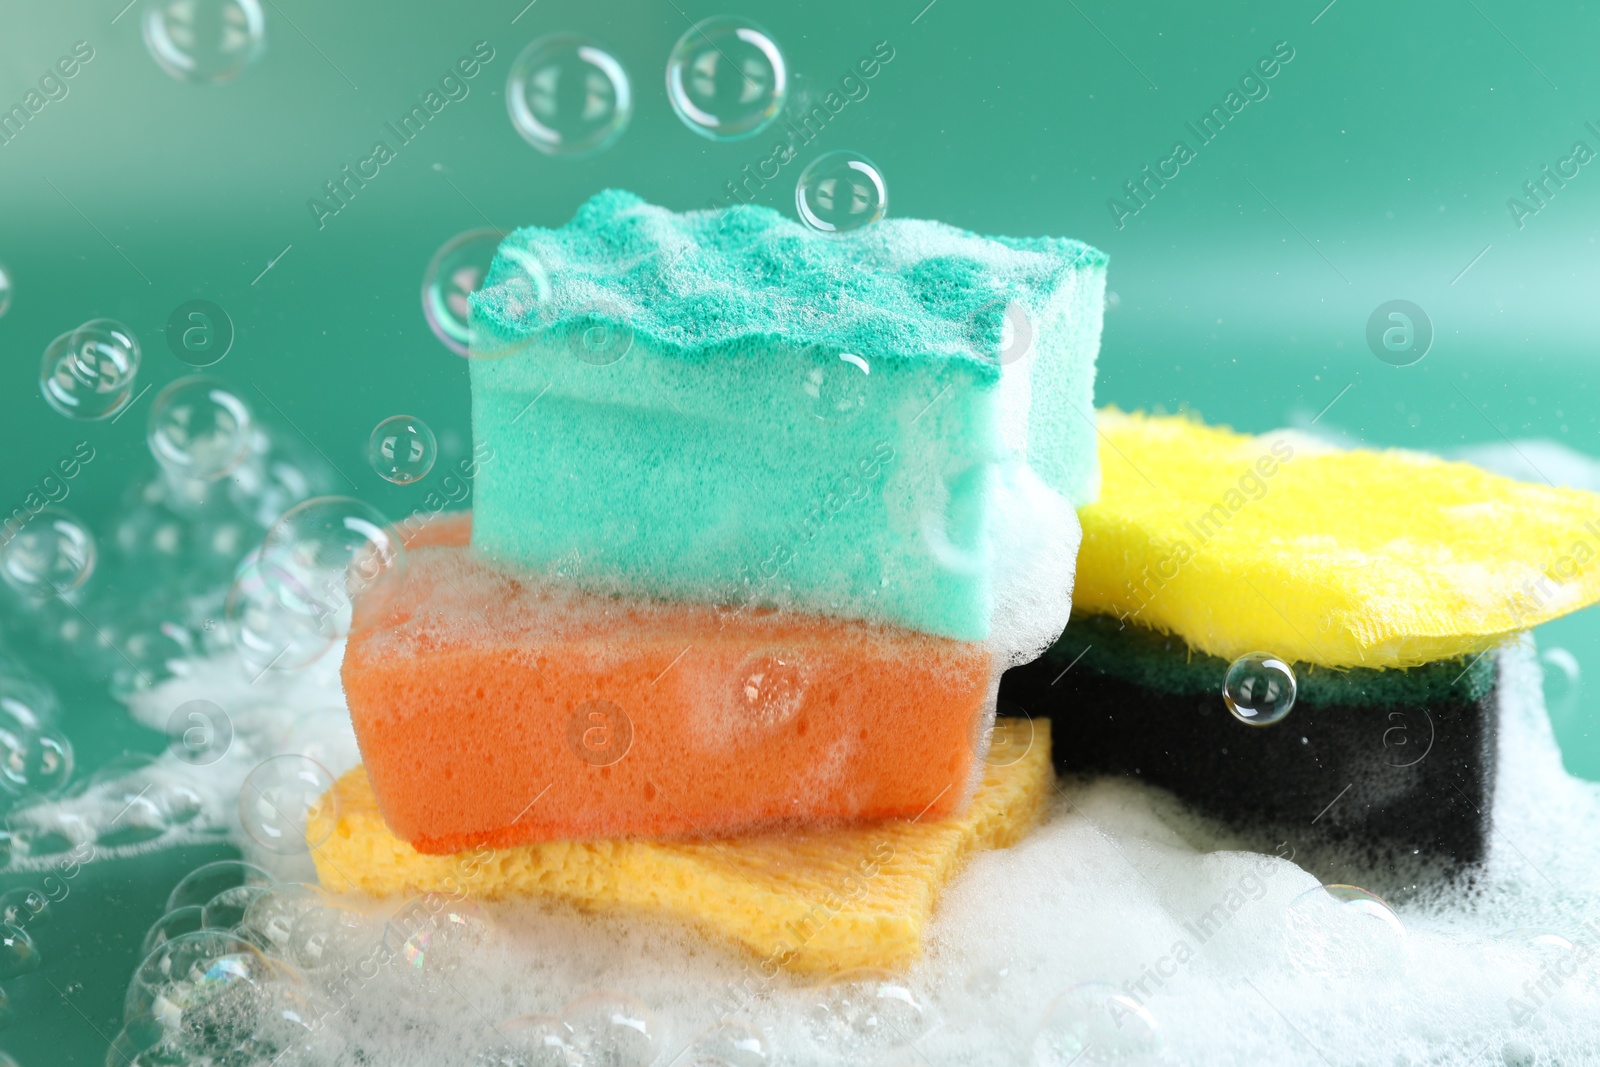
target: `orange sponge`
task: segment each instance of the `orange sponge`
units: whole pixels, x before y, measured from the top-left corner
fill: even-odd
[[[985,646],[853,621],[594,596],[492,568],[465,547],[469,521],[453,518],[413,541],[405,572],[387,597],[359,605],[343,663],[343,682],[362,756],[383,817],[393,832],[427,855],[548,840],[727,833],[783,824],[841,823],[895,817],[942,818],[960,810],[975,784],[992,714],[992,658]]]

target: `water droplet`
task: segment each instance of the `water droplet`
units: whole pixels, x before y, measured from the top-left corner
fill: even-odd
[[[814,229],[825,232],[844,232],[856,230],[882,218],[887,210],[887,188],[883,177],[877,166],[861,154],[846,150],[837,150],[822,154],[805,167],[796,186],[796,205],[801,221]]]
[[[272,876],[259,866],[241,860],[222,860],[203,865],[186,874],[174,887],[167,900],[166,909],[169,913],[188,906],[202,907],[224,890],[242,885],[269,886],[273,883]]]
[[[780,112],[788,94],[788,71],[781,51],[765,31],[747,20],[721,15],[698,22],[680,37],[669,56],[666,75],[669,99],[676,113],[691,130],[713,140],[730,141],[755,135],[770,124]]]
[[[252,673],[274,670],[285,671],[301,669],[318,660],[334,646],[339,637],[332,615],[321,617],[285,603],[278,592],[293,585],[293,576],[261,561],[258,554],[253,553],[242,562],[225,604],[225,616],[232,641]],[[274,580],[266,580],[270,572]]]
[[[872,385],[870,364],[862,357],[853,353],[834,353],[823,350],[813,350],[801,364],[804,376],[800,386],[811,417],[827,422],[842,422],[855,416],[867,406],[869,389]]]
[[[32,939],[25,930],[10,924],[0,924],[0,981],[7,981],[38,969],[39,955]]]
[[[202,376],[189,376],[170,383],[156,397],[149,412],[147,441],[152,454],[170,474],[182,478],[216,480],[231,472],[250,454],[252,420],[248,405],[218,379]]]
[[[577,35],[557,34],[532,41],[515,60],[509,72],[506,90],[507,106],[514,128],[529,144],[550,155],[580,155],[599,151],[618,138],[630,121],[633,106],[629,78],[619,62],[599,44]]]
[[[385,480],[398,485],[408,485],[424,478],[431,471],[437,456],[437,442],[433,431],[419,419],[404,414],[383,419],[372,431],[368,445],[368,456],[373,469]]]
[[[24,522],[0,548],[0,575],[15,589],[29,597],[45,597],[67,593],[82,587],[93,573],[98,559],[97,544],[92,534],[76,517],[58,507],[44,507]]]
[[[140,365],[140,347],[132,330],[110,319],[96,319],[56,338],[46,347],[41,366],[41,393],[53,409],[70,418],[89,421],[109,418],[118,414],[132,399],[134,382]]]
[[[0,894],[0,923],[26,930],[49,924],[52,916],[49,899],[40,890],[29,887],[19,887]]]
[[[1299,971],[1324,977],[1345,977],[1396,966],[1403,955],[1405,931],[1399,918],[1381,897],[1353,885],[1333,884],[1307,890],[1290,901],[1287,926],[1291,964]]]
[[[1046,1009],[1034,1042],[1035,1062],[1042,1067],[1063,1067],[1070,1063],[1087,1067],[1098,1064],[1122,1064],[1134,1062],[1153,1062],[1160,1053],[1161,1041],[1157,1023],[1147,1009],[1109,982],[1091,982],[1071,987],[1054,999]]]
[[[257,0],[157,0],[145,8],[141,24],[146,47],[157,63],[170,77],[180,81],[220,83],[232,80],[263,53],[265,44],[264,14]]]
[[[436,336],[457,355],[468,356],[473,338],[470,322],[469,295],[483,286],[504,235],[497,229],[476,229],[454,236],[435,252],[425,271],[422,290],[422,304],[426,320]]]
[[[744,719],[762,728],[775,727],[790,720],[800,709],[804,701],[806,689],[806,673],[799,657],[791,652],[758,653],[746,660],[741,670],[740,696]]]
[[[929,1024],[927,1013],[911,989],[889,973],[870,968],[843,971],[812,990],[807,1025],[813,1039],[820,1047],[836,1056],[851,1061],[910,1044],[926,1032]]]
[[[354,600],[370,594],[378,596],[403,570],[404,556],[402,541],[379,510],[357,499],[326,495],[305,501],[287,510],[267,532],[261,552],[261,576],[283,605],[316,621],[317,631],[330,627],[341,637],[349,632]]]
[[[649,1009],[639,1001],[622,993],[596,992],[575,999],[562,1010],[561,1018],[571,1032],[570,1043],[579,1051],[583,1063],[616,1067],[646,1067],[653,1062],[659,1050],[659,1037],[656,1023]]]
[[[169,911],[154,923],[146,933],[141,946],[142,955],[147,956],[159,946],[181,935],[198,931],[204,928],[204,909],[196,905],[189,905]]]
[[[1238,721],[1253,726],[1270,726],[1283,720],[1293,708],[1297,692],[1296,676],[1288,663],[1269,653],[1255,652],[1236,659],[1228,669],[1223,686],[1223,698],[1229,710]]]
[[[244,830],[252,839],[271,852],[288,855],[302,854],[321,845],[329,836],[338,817],[337,799],[332,792],[333,775],[319,763],[301,755],[274,756],[262,762],[246,778],[239,793],[239,819]]]

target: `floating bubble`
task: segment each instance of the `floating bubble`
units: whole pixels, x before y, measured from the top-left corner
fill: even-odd
[[[194,905],[188,905],[167,912],[150,927],[142,941],[141,950],[142,955],[147,956],[161,945],[179,936],[204,929],[204,908]]]
[[[434,333],[443,343],[458,355],[469,356],[473,337],[470,321],[469,295],[482,287],[504,235],[496,229],[476,229],[454,236],[435,252],[425,272],[422,289],[422,304],[426,320]]]
[[[426,477],[433,467],[437,456],[437,442],[433,431],[419,419],[404,414],[383,419],[372,431],[368,445],[368,457],[373,468],[385,480],[398,485],[408,485]]]
[[[252,429],[251,413],[244,401],[219,380],[204,376],[190,376],[174,380],[157,395],[149,412],[147,438],[151,453],[168,472],[182,478],[217,480],[233,470],[249,455]]]
[[[805,403],[811,417],[826,422],[841,422],[852,418],[866,407],[871,380],[871,366],[866,359],[854,353],[834,353],[821,351],[813,353],[809,365],[803,364],[805,376],[801,385]]]
[[[12,926],[25,930],[48,924],[52,916],[49,898],[40,890],[30,887],[19,887],[0,894],[0,924]]]
[[[37,970],[39,966],[39,955],[32,939],[24,929],[8,924],[0,924],[0,981],[6,981]]]
[[[222,890],[201,909],[204,928],[233,932],[243,921],[252,904],[268,891],[267,887],[244,885]]]
[[[349,632],[354,599],[387,587],[404,567],[404,549],[400,538],[377,508],[356,499],[339,496],[326,496],[309,499],[287,510],[268,530],[261,551],[262,577],[285,606],[315,621],[318,631],[330,627],[341,637]]]
[[[36,730],[19,732],[0,728],[0,791],[14,795],[33,794],[48,797],[60,793],[70,778],[74,765],[73,746],[65,734],[54,727],[46,726]]]
[[[577,156],[599,151],[618,138],[631,120],[632,102],[629,78],[619,62],[599,44],[577,35],[559,33],[532,41],[513,62],[505,91],[512,124],[522,138],[545,154]]]
[[[563,1008],[561,1016],[570,1033],[570,1043],[580,1054],[582,1063],[615,1067],[646,1067],[654,1061],[659,1051],[660,1040],[655,1019],[646,1005],[631,997],[613,992],[595,992],[575,999]]]
[[[788,75],[784,57],[770,36],[757,25],[738,17],[718,16],[697,23],[680,37],[669,55],[666,76],[669,100],[679,117],[693,131],[714,140],[729,141],[756,135],[777,117],[788,95]]]
[[[246,778],[239,793],[239,819],[244,830],[253,840],[272,852],[287,855],[302,854],[321,845],[327,838],[338,815],[336,798],[332,792],[333,775],[319,763],[301,755],[280,755],[264,760]]]
[[[128,635],[119,649],[118,662],[113,664],[111,691],[118,699],[125,700],[133,694],[145,691],[161,681],[185,672],[197,649],[194,636],[186,626],[168,619],[146,626]]]
[[[1223,698],[1229,710],[1238,721],[1253,726],[1270,726],[1283,720],[1293,708],[1297,691],[1297,682],[1292,666],[1270,653],[1254,652],[1236,659],[1227,670],[1223,686]]]
[[[132,331],[113,320],[96,318],[57,338],[46,347],[41,366],[41,392],[48,404],[61,414],[73,419],[91,421],[109,418],[120,413],[133,398],[133,384],[140,365],[140,346]]]
[[[745,720],[761,728],[771,728],[787,722],[800,710],[805,698],[807,678],[803,664],[796,654],[786,652],[757,653],[745,661],[740,672],[740,705]]]
[[[236,927],[238,933],[272,953],[288,957],[295,926],[302,917],[314,910],[328,907],[327,894],[317,885],[290,882],[277,884],[263,889],[251,888],[256,893],[248,902],[244,914]]]
[[[44,507],[24,522],[7,541],[0,545],[0,575],[17,591],[32,597],[45,597],[67,593],[82,587],[93,573],[98,559],[96,539],[77,518],[60,508]]]
[[[772,1062],[772,1051],[766,1038],[752,1026],[736,1020],[730,1020],[709,1028],[695,1037],[674,1063],[678,1067],[765,1067]]]
[[[1046,1009],[1034,1042],[1035,1063],[1042,1067],[1065,1067],[1068,1063],[1081,1065],[1143,1063],[1154,1062],[1160,1054],[1161,1042],[1156,1021],[1146,1009],[1109,982],[1091,982],[1071,987],[1054,999]]]
[[[1301,972],[1326,977],[1344,977],[1394,967],[1402,960],[1405,932],[1400,919],[1380,896],[1351,885],[1333,884],[1306,890],[1291,901],[1288,911],[1289,952],[1292,964]]]
[[[168,898],[166,908],[169,913],[188,906],[202,907],[219,893],[227,889],[243,885],[266,887],[274,883],[272,876],[259,866],[240,860],[222,860],[203,865],[188,873],[175,885]]]
[[[834,1055],[852,1062],[879,1053],[906,1046],[925,1033],[930,1023],[925,1009],[910,988],[888,972],[870,968],[843,971],[812,990],[806,1025],[817,1045]]]
[[[293,921],[283,955],[296,965],[311,974],[329,974],[356,962],[365,953],[373,948],[377,940],[373,924],[360,912],[337,906],[310,908]]]
[[[11,306],[13,289],[13,285],[10,274],[4,264],[0,264],[0,317],[4,316]]]
[[[861,154],[846,150],[835,150],[817,157],[803,170],[796,187],[796,206],[801,220],[815,230],[826,232],[846,232],[855,230],[881,219],[887,210],[887,189],[882,175],[877,166]]]
[[[257,0],[156,0],[144,9],[142,28],[146,47],[161,69],[178,81],[222,83],[232,80],[261,55],[265,45],[264,13]]]
[[[279,591],[293,586],[293,576],[261,560],[259,553],[254,553],[242,562],[225,602],[224,614],[230,637],[246,664],[255,672],[299,670],[318,660],[332,648],[339,638],[332,615],[320,616],[285,603]]]

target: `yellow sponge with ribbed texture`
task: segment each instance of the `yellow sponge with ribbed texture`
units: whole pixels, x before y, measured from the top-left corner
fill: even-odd
[[[1291,660],[1334,667],[1407,667],[1481,652],[1513,634],[1600,600],[1600,496],[1583,491],[1516,482],[1468,465],[1408,451],[1335,450],[1288,431],[1253,438],[1183,417],[1152,417],[1106,409],[1099,416],[1102,489],[1098,502],[1080,509],[1083,537],[1073,600],[1075,611],[1125,617],[1146,627],[1180,636],[1193,648],[1227,659],[1260,649]]]
[[[420,854],[383,824],[364,768],[356,767],[333,786],[336,804],[318,804],[307,826],[319,879],[329,890],[386,896],[422,892],[462,892],[481,899],[542,896],[563,898],[585,909],[628,909],[679,919],[741,944],[763,958],[764,972],[831,973],[858,967],[897,968],[917,959],[939,892],[974,851],[1010,846],[1041,819],[1054,781],[1048,720],[1002,719],[997,723],[983,782],[962,816],[939,820],[899,819],[850,828],[715,839],[624,839],[552,842],[444,856]]]

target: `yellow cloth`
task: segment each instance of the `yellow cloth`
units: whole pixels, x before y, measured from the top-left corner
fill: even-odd
[[[983,782],[963,815],[938,821],[892,820],[856,828],[757,835],[739,838],[662,841],[631,839],[547,843],[447,856],[422,855],[391,833],[383,823],[363,767],[347,772],[333,787],[336,804],[317,804],[307,826],[320,882],[329,890],[385,896],[434,891],[491,899],[537,896],[561,897],[585,909],[624,908],[673,917],[741,943],[761,957],[762,972],[827,973],[858,967],[896,968],[916,959],[939,892],[974,851],[1013,845],[1042,817],[1053,785],[1049,721],[999,720]]]
[[[1077,611],[1126,617],[1158,631],[1177,634],[1198,650],[1229,659],[1254,651],[1331,667],[1406,667],[1483,651],[1515,633],[1600,600],[1600,495],[1518,482],[1470,466],[1407,451],[1334,450],[1287,431],[1255,438],[1181,417],[1132,416],[1109,408],[1100,414],[1101,499],[1079,511],[1084,531],[1073,600]]]

